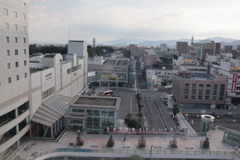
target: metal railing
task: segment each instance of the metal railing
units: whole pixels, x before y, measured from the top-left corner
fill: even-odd
[[[20,147],[11,154],[6,160],[10,160],[14,159],[14,158],[17,154],[18,153],[32,140],[30,138],[28,139],[23,143],[22,143]]]
[[[205,151],[199,151],[173,150],[170,151],[166,150],[109,150],[105,149],[101,150],[91,149],[82,149],[64,148],[56,148],[58,149],[53,149],[47,150],[43,152],[37,153],[28,159],[29,160],[33,160],[39,157],[49,154],[57,152],[77,152],[88,153],[89,155],[92,153],[99,153],[118,154],[145,154],[149,155],[150,154],[155,155],[153,154],[162,155],[206,155],[215,156],[217,155],[222,156],[220,155],[232,156],[238,159],[240,159],[240,154],[234,151],[209,151],[203,150]]]

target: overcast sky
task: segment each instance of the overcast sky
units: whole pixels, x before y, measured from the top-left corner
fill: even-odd
[[[69,25],[70,27],[70,39],[79,40],[86,40],[90,43],[95,36],[97,42],[101,42],[123,38],[128,39],[166,40],[175,39],[190,38],[193,36],[197,39],[201,39],[218,36],[226,38],[232,38],[239,39],[240,35],[240,22],[239,18],[240,12],[240,0],[29,0],[29,33],[30,41],[39,41],[53,43],[67,43],[69,36]]]

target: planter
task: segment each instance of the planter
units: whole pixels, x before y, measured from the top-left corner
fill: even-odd
[[[200,148],[203,150],[210,150],[210,148],[205,148],[201,146]]]
[[[174,148],[170,146],[169,145],[169,149],[174,150],[178,150],[178,147]]]
[[[139,146],[138,144],[137,149],[141,150],[145,150],[147,148],[145,147],[139,147]]]
[[[108,149],[113,149],[114,147],[115,146],[111,147],[108,147],[106,144],[105,148]]]

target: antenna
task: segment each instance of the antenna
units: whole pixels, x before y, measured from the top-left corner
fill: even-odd
[[[95,49],[96,45],[96,41],[94,37],[93,39],[93,58],[96,54],[96,50]]]

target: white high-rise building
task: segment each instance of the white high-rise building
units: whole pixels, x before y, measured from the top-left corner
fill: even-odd
[[[28,21],[27,17],[28,13],[28,4],[20,0],[0,0],[0,45],[0,159],[4,159],[16,149],[24,142],[25,137],[28,133],[30,127],[29,118],[29,69],[28,32]]]

